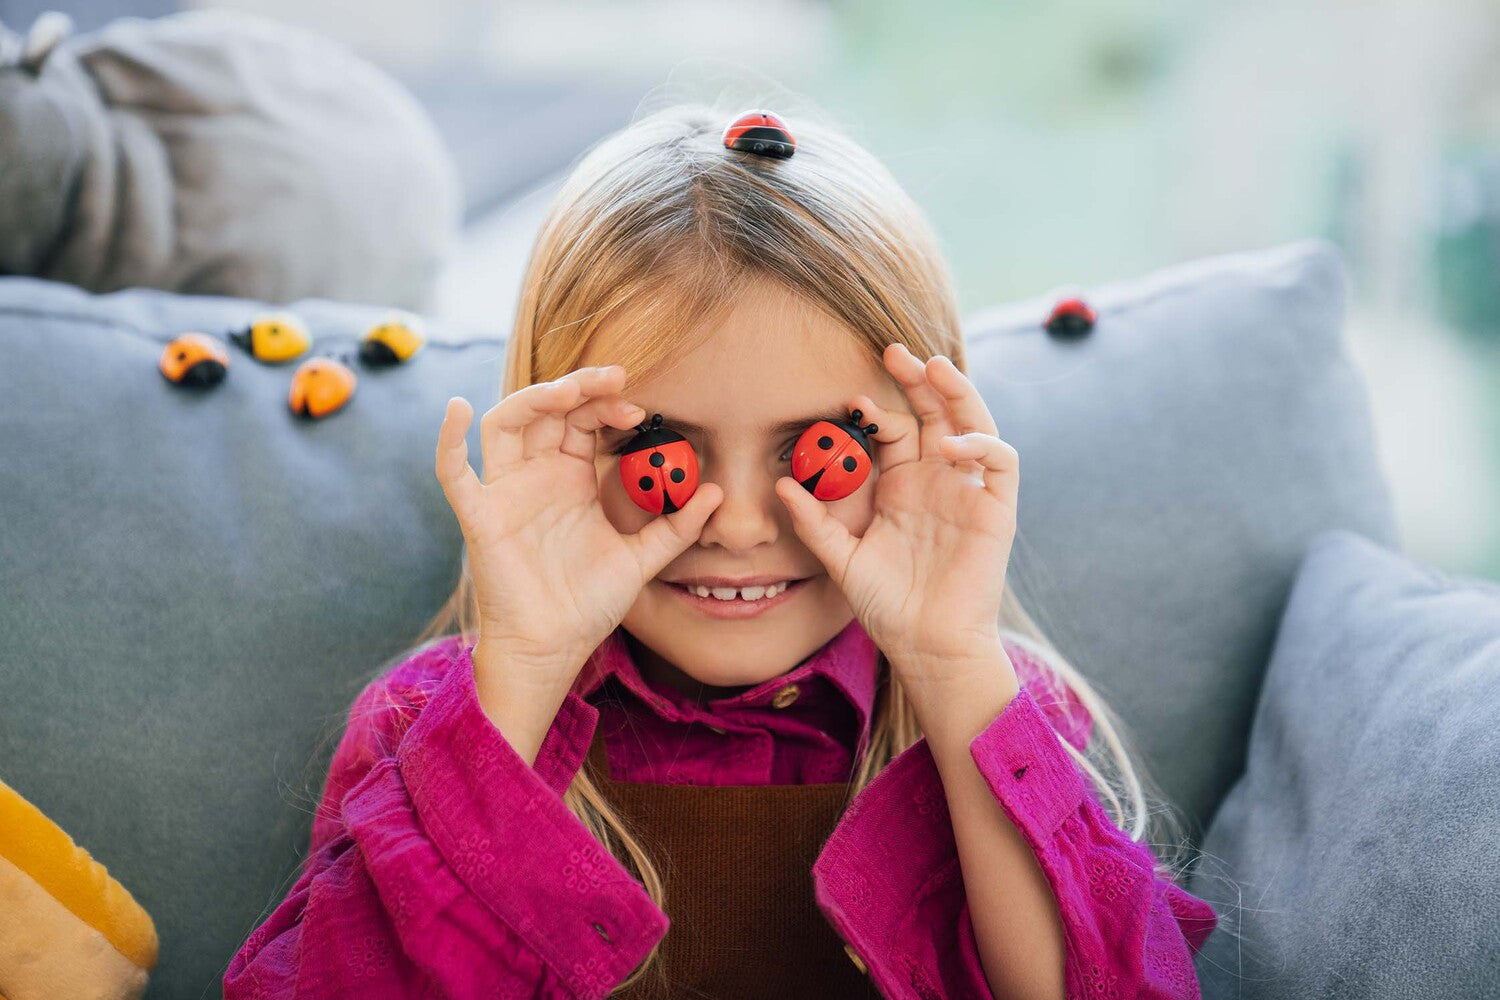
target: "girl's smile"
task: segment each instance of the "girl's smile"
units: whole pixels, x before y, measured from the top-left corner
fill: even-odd
[[[704,588],[691,589],[685,585],[663,582],[684,604],[695,612],[715,618],[734,619],[746,619],[760,616],[796,598],[805,589],[811,578],[784,582],[780,586],[748,588],[749,592],[736,591],[735,596],[718,596],[727,593],[733,588],[713,588],[705,597]],[[750,599],[757,591],[764,592],[762,596]]]

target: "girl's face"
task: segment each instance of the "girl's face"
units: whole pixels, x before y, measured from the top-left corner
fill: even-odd
[[[793,669],[847,626],[854,616],[843,595],[793,529],[789,513],[773,489],[778,477],[790,475],[790,449],[806,426],[827,412],[849,412],[851,398],[862,393],[889,409],[911,412],[903,391],[875,357],[836,321],[779,284],[760,282],[739,297],[724,322],[662,378],[642,382],[622,393],[625,399],[663,417],[663,425],[685,436],[697,452],[701,483],[716,482],[725,494],[695,542],[645,587],[623,621],[645,679],[705,700],[732,695]],[[672,581],[701,576],[742,578],[762,576],[804,581],[775,606],[745,620],[718,619],[698,609]],[[608,518],[620,532],[635,533],[654,517],[634,504],[621,486],[615,449],[634,433],[607,428],[599,434],[598,469],[601,501]],[[824,505],[854,536],[861,536],[872,519],[876,468],[853,495]],[[580,360],[580,367],[613,363],[603,350]]]

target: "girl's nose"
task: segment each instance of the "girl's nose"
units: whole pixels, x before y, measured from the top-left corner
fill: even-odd
[[[700,539],[703,544],[716,544],[730,550],[749,550],[757,545],[775,542],[782,530],[790,530],[790,516],[774,490],[775,478],[760,475],[751,477],[724,477],[716,479],[724,493],[724,498],[705,523]]]

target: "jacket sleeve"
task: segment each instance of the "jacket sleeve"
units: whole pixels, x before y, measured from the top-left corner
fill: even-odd
[[[970,744],[971,755],[993,795],[1033,850],[1057,900],[1064,929],[1066,995],[1071,1000],[1090,998],[1201,998],[1192,958],[1217,923],[1213,909],[1158,872],[1151,849],[1115,827],[1091,784],[1060,743],[1059,735],[1082,750],[1092,727],[1086,711],[1020,651],[1007,648],[1022,683],[1021,691]],[[898,756],[850,807],[815,866],[815,887],[826,916],[864,959],[877,986],[889,998],[993,998],[983,972],[940,778],[924,738]]]
[[[359,695],[331,766],[308,857],[293,890],[232,957],[223,981],[225,1000],[306,1000],[353,996],[380,998],[603,997],[636,967],[665,932],[669,921],[645,891],[563,803],[561,795],[582,763],[599,711],[570,692],[531,767],[517,754],[479,706],[468,645],[437,653],[454,659],[429,696],[377,681]]]

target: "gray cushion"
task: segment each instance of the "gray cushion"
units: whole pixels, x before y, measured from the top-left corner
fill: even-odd
[[[1397,528],[1375,450],[1365,386],[1342,343],[1348,278],[1339,249],[1327,240],[1311,239],[1262,250],[1200,259],[1083,293],[1100,316],[1092,332],[1076,342],[1049,337],[1038,328],[1062,289],[974,317],[969,324],[969,368],[995,415],[999,432],[1022,456],[1018,523],[1009,581],[1049,635],[1096,685],[1139,738],[1141,755],[1195,832],[1200,832],[1243,767],[1244,743],[1279,616],[1307,540],[1324,529],[1344,527],[1394,545]]]
[[[261,303],[137,290],[95,297],[60,283],[0,278],[0,399],[5,399],[0,494],[7,527],[0,537],[0,634],[6,638],[0,730],[3,778],[47,812],[130,889],[154,917],[163,945],[151,997],[197,996],[215,986],[233,951],[287,892],[308,839],[311,810],[353,694],[407,648],[457,580],[461,537],[432,472],[436,433],[448,396],[464,395],[482,415],[500,386],[504,345],[492,340],[430,345],[405,367],[366,372],[349,407],[322,421],[293,419],[285,403],[292,366],[265,367],[236,352],[227,382],[203,394],[171,387],[155,369],[163,343],[182,331],[242,328]],[[970,364],[1006,438],[1023,454],[1023,489],[1011,580],[1054,636],[1137,727],[1178,796],[1205,811],[1238,768],[1261,669],[1304,535],[1333,523],[1390,536],[1384,490],[1370,454],[1363,392],[1341,353],[1343,270],[1332,245],[1317,242],[1198,262],[1098,289],[1099,325],[1082,342],[1062,344],[1040,330],[1049,295],[973,319]],[[326,302],[294,302],[322,347],[348,347],[382,311]],[[477,422],[470,429],[470,459],[479,462]],[[458,331],[428,330],[435,341],[456,339]]]
[[[6,642],[0,668],[0,776],[55,820],[133,893],[155,920],[161,947],[148,998],[216,996],[222,970],[238,945],[290,888],[328,761],[355,692],[416,635],[458,578],[461,536],[432,471],[437,432],[448,396],[464,395],[481,414],[495,401],[501,379],[504,346],[493,339],[443,345],[455,332],[428,328],[431,341],[408,364],[379,372],[354,363],[360,384],[347,407],[320,421],[296,418],[286,402],[294,365],[263,366],[235,348],[226,380],[209,391],[180,390],[156,371],[163,344],[186,329],[217,333],[242,327],[263,305],[239,300],[135,290],[100,296],[36,279],[0,278],[0,512],[0,634]],[[292,304],[316,339],[312,350],[347,348],[385,311],[319,301]],[[476,419],[469,438],[470,455],[481,455]]]
[[[456,234],[461,208],[457,171],[427,113],[393,78],[337,42],[285,22],[227,10],[192,10],[155,19],[123,18],[98,31],[64,39],[39,63],[0,67],[0,202],[8,213],[0,234],[0,272],[62,280],[97,292],[139,285],[189,293],[235,295],[282,302],[309,296],[416,308],[422,306]]]
[[[1500,584],[1437,572],[1352,532],[1335,530],[1313,540],[1295,580],[1251,731],[1248,768],[1210,825],[1190,890],[1215,904],[1222,921],[1197,957],[1205,997],[1273,1000],[1312,997],[1472,997],[1500,995],[1500,858],[1495,845],[1500,822]]]

